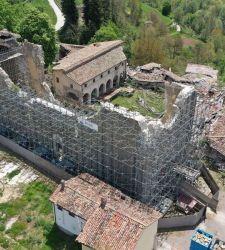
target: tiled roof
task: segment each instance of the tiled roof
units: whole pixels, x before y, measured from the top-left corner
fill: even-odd
[[[71,71],[66,73],[66,74],[78,84],[81,85],[101,74],[107,71],[113,67],[126,60],[126,57],[121,46],[111,51],[98,57],[95,59]]]
[[[191,74],[204,75],[208,76],[212,78],[216,81],[217,81],[218,74],[218,70],[214,70],[214,69],[210,67],[205,65],[193,64],[188,64],[186,70],[186,74]]]
[[[124,43],[121,40],[115,41],[103,42],[89,45],[81,49],[77,50],[73,50],[65,57],[59,61],[59,64],[54,67],[53,70],[63,70],[67,76],[73,80],[78,84],[81,85],[101,74],[113,67],[126,60],[126,56],[123,52],[122,44]]]
[[[88,174],[82,174],[65,182],[65,186],[62,192],[60,184],[50,198],[50,201],[79,216],[87,221],[83,230],[77,240],[87,246],[100,250],[113,249],[111,250],[126,249],[132,250],[136,244],[143,229],[155,222],[161,217],[160,213],[150,207],[130,198],[117,189]],[[100,207],[102,198],[106,199],[106,205],[104,209]],[[130,248],[122,248],[127,244],[129,244]]]
[[[140,224],[119,213],[111,211],[110,209],[104,209],[98,208],[92,215],[89,219],[85,225],[82,233],[78,236],[77,241],[81,243],[94,249],[101,250],[131,250],[135,249],[135,247],[143,231],[143,227],[140,226]]]
[[[208,138],[209,138],[210,146],[214,149],[218,151],[220,153],[225,156],[225,116],[223,115],[219,117],[218,117],[216,121],[212,124]]]
[[[117,47],[122,46],[123,42],[119,40],[115,41],[112,41],[97,43],[89,45],[82,49],[77,51],[74,53],[69,53],[66,57],[59,61],[59,64],[54,67],[53,70],[63,70],[66,72],[70,71],[77,67],[78,67],[82,64],[86,63],[86,62],[94,59],[102,54],[107,53],[107,52],[112,50]]]
[[[152,70],[156,68],[159,69],[161,68],[161,64],[154,63],[151,63],[141,66],[141,70],[151,71]]]

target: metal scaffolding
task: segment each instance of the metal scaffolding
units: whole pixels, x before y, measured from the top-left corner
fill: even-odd
[[[11,90],[5,87],[0,87],[0,134],[14,141],[21,146],[48,160],[56,166],[74,175],[83,172],[87,172],[107,182],[120,189],[127,194],[145,203],[157,206],[167,197],[174,198],[177,193],[180,182],[185,179],[193,180],[196,172],[200,167],[198,144],[201,127],[200,121],[203,116],[198,113],[203,111],[196,104],[196,93],[192,94],[185,105],[179,107],[179,117],[173,125],[161,129],[146,122],[143,129],[143,122],[135,120],[132,113],[123,114],[116,108],[109,105],[99,103],[92,105],[74,108],[66,108],[62,105],[52,103],[47,100],[39,98],[32,92],[27,90],[23,91]]]

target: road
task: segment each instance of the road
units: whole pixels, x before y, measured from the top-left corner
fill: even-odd
[[[60,30],[63,26],[65,22],[65,19],[62,12],[55,2],[54,0],[48,0],[49,3],[55,13],[56,17],[57,17],[57,21],[55,27],[56,31]]]

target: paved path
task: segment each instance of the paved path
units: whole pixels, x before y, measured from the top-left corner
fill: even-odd
[[[55,13],[56,17],[57,17],[57,21],[55,27],[56,31],[60,30],[63,26],[65,22],[65,19],[62,12],[55,2],[54,0],[48,0],[49,3]]]

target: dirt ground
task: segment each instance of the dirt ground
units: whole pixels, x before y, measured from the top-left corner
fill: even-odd
[[[221,188],[220,192],[219,203],[217,213],[212,212],[210,208],[207,211],[207,217],[205,221],[200,224],[197,228],[199,228],[203,229],[208,232],[213,234],[220,239],[224,241],[225,241],[225,190]],[[186,231],[182,231],[166,233],[161,234],[157,237],[160,239],[161,244],[162,245],[157,248],[157,250],[189,250],[191,241],[191,238],[194,232],[194,230],[190,230]]]

